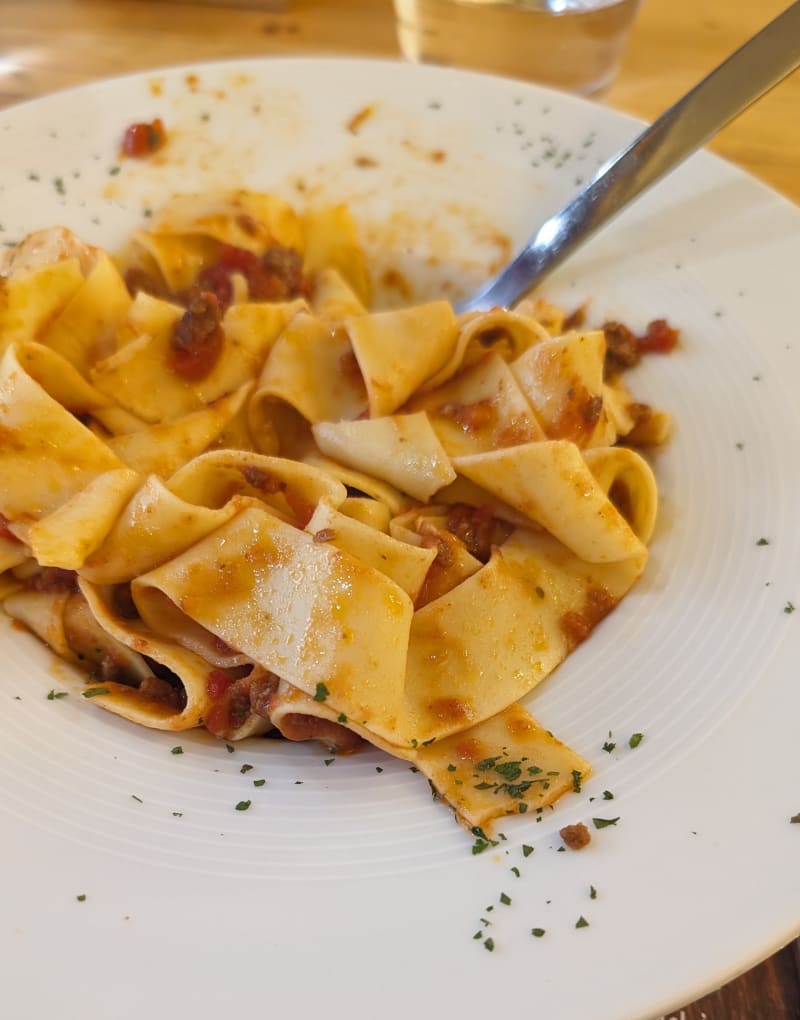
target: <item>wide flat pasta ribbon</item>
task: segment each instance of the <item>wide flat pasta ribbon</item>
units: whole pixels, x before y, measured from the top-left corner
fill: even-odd
[[[87,276],[58,314],[38,334],[38,339],[71,363],[78,372],[85,376],[93,363],[116,350],[116,330],[126,317],[131,304],[131,298],[120,273],[109,256],[101,251]]]
[[[57,313],[61,311],[83,282],[83,278],[78,259],[68,258],[42,267],[22,275],[8,277],[0,276],[0,355],[12,344],[37,340],[41,332]]]
[[[485,356],[438,388],[415,397],[408,403],[407,411],[426,411],[433,428],[450,458],[543,439],[544,434],[528,401],[521,391],[506,362],[496,352]]]
[[[456,474],[424,411],[417,413],[351,421],[317,423],[312,429],[315,441],[323,453],[349,466],[385,481],[419,500],[426,501],[437,491],[454,480]]]
[[[174,560],[132,581],[132,595],[143,620],[155,630],[173,638],[183,626],[179,615],[202,627],[265,668],[385,738],[396,740],[402,707],[403,680],[412,608],[408,595],[389,578],[329,544],[314,542],[312,536],[284,523],[266,511],[248,508]]]
[[[610,425],[603,403],[603,377],[606,343],[603,330],[582,333],[571,332],[557,338],[549,339],[529,348],[511,363],[510,368],[523,392],[531,404],[548,438],[553,439],[569,439],[579,446],[606,445],[616,440],[616,434]]]
[[[529,811],[539,813],[568,791],[578,789],[591,772],[591,766],[536,721],[519,704],[512,704],[494,716],[468,730],[419,749],[414,758],[415,765],[430,781],[438,794],[453,807],[461,821],[471,828],[479,827],[485,835],[491,835],[493,822],[500,816],[524,814]]]
[[[588,562],[607,562],[631,558],[646,558],[646,548],[595,478],[577,446],[565,439],[530,444],[454,459],[456,469],[543,527]],[[626,471],[638,480],[628,488],[655,508],[656,490],[651,470],[642,458],[633,453],[631,458],[625,458]],[[643,517],[652,516],[647,510]]]
[[[258,432],[268,420],[267,428],[276,428],[269,420],[276,402],[289,404],[310,423],[356,418],[367,409],[367,394],[347,333],[313,316],[300,312],[290,322],[276,341],[265,364],[250,404],[249,412],[252,432]]]
[[[458,337],[457,322],[451,305],[443,300],[415,307],[348,318],[344,323],[366,386],[371,418],[389,415],[403,405],[419,386],[437,371],[452,353]]]
[[[41,564],[74,569],[100,544],[109,528],[138,485],[139,475],[125,466],[106,445],[58,403],[22,369],[13,346],[7,350],[0,363],[0,510],[15,535],[27,542]]]

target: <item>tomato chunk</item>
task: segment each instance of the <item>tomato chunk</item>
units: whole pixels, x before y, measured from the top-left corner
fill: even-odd
[[[131,124],[125,131],[122,144],[122,153],[127,156],[135,158],[147,158],[165,145],[167,140],[167,133],[161,118],[157,118],[151,122],[143,122]]]

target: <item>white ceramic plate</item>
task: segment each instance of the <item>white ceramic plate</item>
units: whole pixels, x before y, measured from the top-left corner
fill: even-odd
[[[800,212],[734,168],[702,153],[627,213],[546,285],[547,295],[572,307],[589,298],[594,321],[615,316],[638,328],[663,315],[683,330],[680,351],[647,360],[631,380],[637,394],[675,413],[676,437],[655,463],[664,501],[645,581],[529,701],[534,714],[595,764],[595,777],[539,823],[518,818],[494,852],[473,857],[470,840],[404,764],[371,753],[326,764],[317,749],[254,741],[233,751],[201,734],[172,736],[134,728],[73,696],[48,701],[47,691],[67,689],[66,673],[32,639],[3,624],[0,728],[3,1004],[13,1020],[54,1016],[87,1020],[182,1016],[205,1020],[228,1012],[359,1018],[531,1016],[601,1020],[651,1017],[686,1002],[753,965],[798,932],[800,826],[789,822],[800,809],[797,669],[800,653],[800,520],[797,289]],[[601,107],[515,82],[450,71],[368,61],[280,60],[207,66],[139,76],[60,94],[0,114],[0,241],[12,241],[33,228],[64,222],[92,242],[114,246],[172,191],[231,185],[277,190],[297,203],[321,197],[347,200],[358,214],[378,281],[399,271],[423,297],[473,286],[638,129],[633,121]],[[124,126],[159,115],[167,124],[171,144],[154,162],[119,162],[117,153]],[[620,818],[581,853],[560,852],[559,827],[593,817]],[[491,954],[473,934],[481,929],[495,941]],[[645,735],[635,751],[626,745],[634,731]],[[603,752],[610,730],[617,748]]]

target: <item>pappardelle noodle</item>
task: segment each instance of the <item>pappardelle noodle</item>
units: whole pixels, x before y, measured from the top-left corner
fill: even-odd
[[[38,232],[5,253],[0,269],[0,593],[5,611],[77,668],[91,703],[148,728],[176,731],[202,726],[228,742],[272,732],[290,740],[314,740],[345,754],[367,742],[416,766],[467,827],[488,826],[500,816],[539,811],[587,777],[591,766],[529,715],[519,701],[556,668],[628,591],[644,569],[658,501],[653,472],[634,447],[665,441],[670,418],[631,399],[620,376],[609,329],[585,330],[545,303],[526,300],[513,310],[457,315],[447,301],[371,313],[369,273],[348,208],[336,205],[299,214],[274,195],[245,192],[175,196],[113,257],[61,228]]]

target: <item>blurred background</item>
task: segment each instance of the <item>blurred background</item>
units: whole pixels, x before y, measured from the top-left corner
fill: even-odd
[[[307,54],[353,54],[396,58],[401,57],[392,0],[236,0],[236,4],[212,0],[3,0],[0,4],[0,107],[90,80],[158,66],[239,56]],[[624,50],[618,75],[599,100],[645,119],[653,119],[740,44],[788,5],[782,0],[643,0]],[[798,202],[800,198],[800,167],[790,145],[797,144],[800,76],[796,74],[720,134],[710,147]],[[536,77],[536,39],[532,39],[531,77]]]

